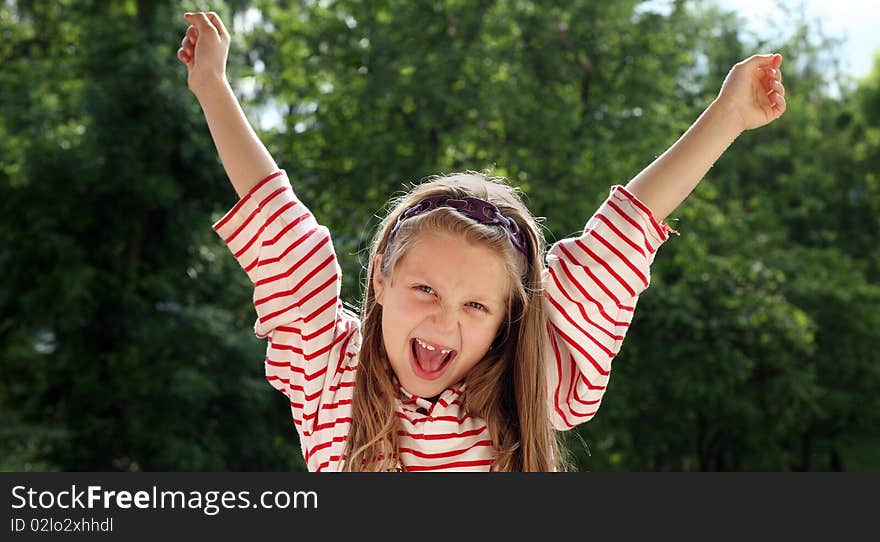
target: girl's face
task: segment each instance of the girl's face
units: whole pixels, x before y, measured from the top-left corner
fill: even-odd
[[[434,397],[463,378],[486,354],[506,316],[510,284],[502,256],[484,245],[469,243],[447,233],[431,233],[421,234],[401,257],[388,277],[380,275],[381,256],[377,257],[373,282],[377,303],[382,306],[382,328],[384,345],[391,365],[402,386],[410,393],[425,398]]]

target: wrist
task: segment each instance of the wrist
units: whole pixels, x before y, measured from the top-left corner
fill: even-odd
[[[194,79],[188,84],[191,91],[196,97],[200,101],[215,95],[219,92],[226,92],[231,86],[226,78],[225,74],[218,74],[196,79]]]
[[[706,113],[713,121],[731,141],[737,138],[741,133],[745,131],[743,119],[735,105],[723,99],[717,98],[706,108]]]

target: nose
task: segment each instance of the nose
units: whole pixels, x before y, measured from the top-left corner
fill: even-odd
[[[455,307],[450,307],[444,304],[438,304],[437,310],[432,314],[432,323],[438,333],[450,336],[458,331],[458,312]]]

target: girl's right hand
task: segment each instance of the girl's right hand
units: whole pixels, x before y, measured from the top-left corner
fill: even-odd
[[[177,54],[178,59],[187,66],[188,74],[187,83],[190,90],[195,94],[211,84],[222,83],[226,81],[225,69],[230,43],[230,36],[219,16],[214,12],[185,13],[184,18],[190,25],[187,30]]]

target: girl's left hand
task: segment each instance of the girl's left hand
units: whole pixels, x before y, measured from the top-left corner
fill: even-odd
[[[740,121],[742,131],[757,128],[768,124],[780,117],[786,111],[785,89],[781,82],[782,76],[779,68],[783,57],[779,54],[768,54],[764,55],[754,55],[734,65],[726,77],[716,100],[731,109]]]

